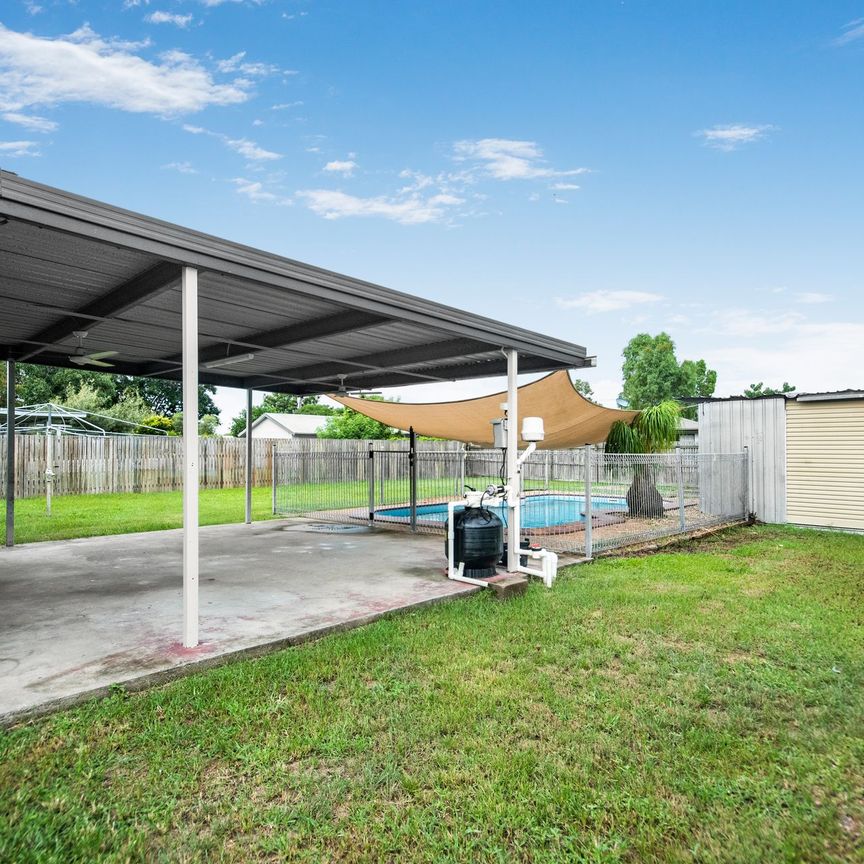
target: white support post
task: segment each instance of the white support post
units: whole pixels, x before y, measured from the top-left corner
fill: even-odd
[[[6,365],[7,376],[6,451],[6,495],[5,508],[6,514],[5,537],[5,546],[10,547],[14,546],[15,496],[15,487],[16,483],[15,472],[16,465],[15,454],[15,405],[16,397],[15,386],[16,366],[15,361],[10,359]]]
[[[196,268],[184,266],[182,270],[182,368],[184,472],[183,485],[183,647],[195,647],[199,641],[199,530],[198,526],[199,518],[198,495],[199,483],[198,386],[198,272]]]
[[[508,572],[514,573],[518,571],[520,550],[520,504],[521,486],[518,465],[518,438],[519,434],[518,391],[518,351],[509,348],[506,352],[507,362],[507,451],[506,464],[508,481],[510,488],[507,500],[508,510],[508,519],[507,540],[508,544],[507,565]]]
[[[245,454],[245,524],[251,524],[252,520],[252,497],[253,463],[252,424],[252,413],[253,389],[247,389],[246,393],[247,397],[246,402],[246,431]]]

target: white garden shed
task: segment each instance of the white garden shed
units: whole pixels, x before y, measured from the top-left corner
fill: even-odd
[[[739,452],[745,446],[750,454],[750,509],[758,519],[767,522],[864,531],[864,390],[847,389],[838,392],[795,393],[750,399],[738,397],[702,401],[699,405],[699,452]]]

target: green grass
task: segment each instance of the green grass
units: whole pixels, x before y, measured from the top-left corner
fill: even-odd
[[[182,492],[161,492],[157,493],[125,493],[59,496],[52,498],[52,516],[47,516],[44,497],[16,500],[16,542],[21,543],[158,530],[182,527]],[[245,516],[245,501],[243,488],[200,490],[199,523],[205,525],[243,522]],[[271,489],[253,487],[253,520],[271,519]],[[0,530],[5,531],[5,508],[0,519]]]
[[[7,861],[232,861],[831,862],[864,860],[864,582],[864,537],[776,528],[750,528],[731,531],[666,554],[604,561],[565,572],[551,592],[534,585],[526,596],[501,605],[485,594],[393,618],[309,645],[208,671],[142,694],[114,696],[0,735],[0,859]]]

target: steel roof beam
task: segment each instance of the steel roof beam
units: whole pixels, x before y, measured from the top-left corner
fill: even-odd
[[[257,283],[283,289],[288,297],[293,292],[405,322],[466,338],[492,341],[503,346],[545,358],[555,364],[577,367],[585,365],[586,348],[565,341],[406,294],[177,226],[30,181],[8,172],[0,171],[0,214],[102,243],[140,251],[158,258],[213,271],[242,280],[251,287]]]
[[[253,388],[268,383],[268,379],[283,377],[299,382],[323,379],[335,379],[342,375],[346,376],[361,374],[363,370],[376,371],[391,371],[421,363],[449,359],[461,359],[468,355],[495,350],[495,346],[474,340],[460,339],[440,342],[378,352],[331,361],[274,371],[265,377],[247,379],[247,385]],[[417,370],[411,377],[428,377],[422,374],[427,370]],[[438,376],[428,375],[436,380],[443,380]]]
[[[229,356],[231,345],[239,345],[243,349],[234,353],[247,353],[249,349],[255,350],[278,349],[285,348],[300,343],[365,329],[386,323],[391,320],[383,316],[360,311],[348,310],[346,312],[256,333],[218,342],[201,349],[199,353],[199,363],[203,364]],[[157,371],[156,363],[179,363],[182,358],[180,353],[154,362],[154,367],[151,371]]]
[[[112,289],[107,293],[22,341],[20,348],[23,352],[16,359],[24,362],[46,350],[44,346],[56,345],[69,337],[77,330],[90,328],[100,319],[106,319],[122,313],[146,299],[171,288],[180,279],[180,267],[174,263],[163,262],[135,276]],[[29,342],[42,343],[37,347],[23,347]]]

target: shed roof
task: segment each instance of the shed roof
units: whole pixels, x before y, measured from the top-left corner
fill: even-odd
[[[105,204],[0,171],[0,358],[67,367],[76,344],[73,331],[87,329],[86,352],[115,351],[113,373],[181,379],[181,266],[199,268],[199,327],[200,381],[212,384],[300,394],[326,393],[343,388],[372,388],[503,374],[507,369],[502,347],[519,351],[521,372],[546,371],[595,365],[584,347]],[[224,367],[226,359],[250,354],[249,359]]]

